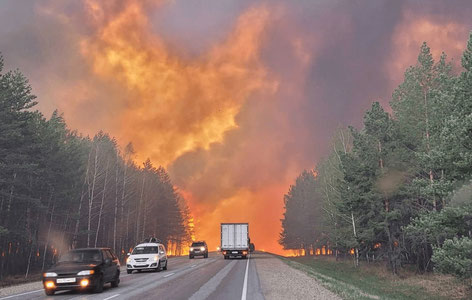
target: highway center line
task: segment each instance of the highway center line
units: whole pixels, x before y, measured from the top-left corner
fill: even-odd
[[[121,294],[115,294],[115,295],[108,297],[102,300],[108,300],[119,296]]]
[[[241,300],[246,300],[247,294],[247,285],[248,273],[248,269],[250,257],[250,255],[248,256],[245,274],[243,288],[242,293]]]
[[[38,290],[22,293],[20,294],[11,295],[6,297],[0,298],[0,300],[13,298],[16,297],[29,294],[36,293],[44,290],[42,289]]]

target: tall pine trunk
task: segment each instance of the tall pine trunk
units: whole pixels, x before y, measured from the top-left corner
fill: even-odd
[[[88,205],[88,213],[87,234],[87,247],[90,247],[90,241],[91,227],[92,209],[94,197],[95,187],[96,182],[98,173],[98,158],[99,148],[97,144],[96,146],[94,164],[94,172],[92,180],[92,185],[91,192],[89,196]]]
[[[102,192],[102,196],[100,208],[99,213],[98,223],[95,236],[95,240],[94,247],[97,247],[98,238],[101,224],[101,220],[103,211],[104,201],[106,193],[106,188],[108,176],[109,162],[109,160],[107,160],[106,168],[105,173],[104,183]]]

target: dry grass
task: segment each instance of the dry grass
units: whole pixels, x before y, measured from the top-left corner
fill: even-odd
[[[3,277],[0,281],[0,288],[17,285],[36,281],[41,280],[41,273],[34,273],[36,274],[31,274],[26,280],[24,276],[25,275],[19,275],[9,276]]]
[[[381,298],[383,292],[389,299],[392,293],[400,293],[405,295],[405,299],[472,299],[472,290],[470,282],[465,282],[451,276],[431,273],[421,274],[416,273],[413,269],[405,268],[401,269],[398,276],[392,274],[385,266],[385,262],[368,263],[364,262],[356,269],[351,259],[336,261],[334,257],[317,257],[313,258],[296,258],[292,260],[309,265],[319,272],[332,277],[349,283],[369,293],[373,294],[380,293]]]

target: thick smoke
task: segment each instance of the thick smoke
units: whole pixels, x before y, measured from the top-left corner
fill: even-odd
[[[170,169],[173,180],[189,202],[197,221],[197,238],[206,239],[216,248],[220,222],[249,221],[252,238],[258,248],[282,253],[277,242],[283,205],[283,195],[301,170],[314,167],[318,159],[328,150],[330,137],[336,127],[350,124],[359,125],[364,111],[374,99],[387,104],[394,87],[400,83],[404,69],[414,63],[421,43],[427,40],[437,58],[443,50],[457,62],[472,26],[472,2],[464,1],[237,1],[222,0],[200,1],[52,1],[28,2],[10,0],[0,3],[0,50],[9,66],[19,67],[30,79],[39,98],[41,110],[48,114],[55,108],[59,108],[73,128],[89,134],[103,129],[118,137],[122,144],[133,141],[141,161],[148,157]]]

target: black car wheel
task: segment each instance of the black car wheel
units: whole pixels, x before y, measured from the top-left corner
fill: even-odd
[[[55,294],[55,290],[53,289],[45,289],[45,294],[49,296],[51,296]]]
[[[118,287],[119,283],[120,283],[119,272],[120,271],[117,271],[114,281],[111,282],[111,287],[114,288]]]
[[[93,292],[95,293],[99,293],[103,292],[104,281],[103,276],[104,275],[100,275],[100,276],[97,280],[96,285],[94,287]]]
[[[127,270],[127,274],[131,274],[132,272],[132,270]]]
[[[161,269],[161,262],[159,261],[157,266],[155,270],[157,272],[159,272]]]
[[[195,256],[189,255],[189,259],[193,259],[194,257]]]
[[[167,270],[168,261],[166,259],[165,266],[164,265],[163,270]]]
[[[208,258],[208,254],[206,254],[205,253],[204,258]]]

